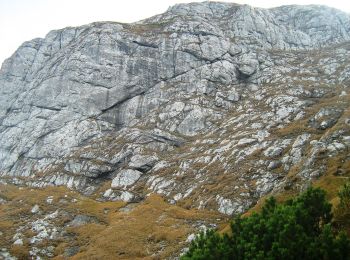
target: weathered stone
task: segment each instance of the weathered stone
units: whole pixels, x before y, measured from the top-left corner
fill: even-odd
[[[242,77],[248,77],[255,73],[258,67],[258,61],[255,54],[245,54],[240,57],[241,60],[240,60],[238,69]]]
[[[305,145],[308,140],[309,139],[311,135],[307,133],[301,135],[299,135],[294,142],[292,146],[292,148],[300,147],[301,146]]]
[[[34,214],[38,213],[40,210],[39,205],[36,204],[36,206],[35,204],[31,210],[31,213]]]
[[[273,161],[269,162],[269,163],[267,167],[268,170],[272,170],[280,167],[282,164],[280,161]]]
[[[23,245],[23,240],[22,239],[18,239],[12,244],[17,245]]]
[[[220,195],[216,195],[216,200],[219,206],[218,207],[218,211],[224,214],[229,215],[242,213],[247,207],[247,205],[237,200],[238,201],[233,201],[230,199],[226,199],[220,196]]]
[[[69,247],[64,250],[64,256],[69,257],[71,257],[75,255],[79,252],[80,248],[77,246],[72,246],[74,247]]]
[[[220,212],[224,214],[230,215],[234,212],[235,208],[232,201],[229,199],[225,199],[222,197],[218,196],[217,199],[219,206],[218,208],[219,212]]]
[[[282,155],[284,151],[292,141],[291,139],[282,139],[281,140],[277,140],[274,144],[266,149],[263,153],[266,157],[270,158],[274,158],[278,157]]]
[[[0,74],[0,181],[40,188],[51,185],[63,185],[89,195],[100,189],[104,182],[112,180],[111,188],[99,195],[106,200],[135,201],[147,195],[149,191],[160,193],[173,203],[184,198],[193,200],[193,208],[217,207],[224,214],[235,214],[243,211],[261,196],[289,185],[286,175],[293,165],[300,165],[300,182],[292,185],[300,187],[323,172],[316,172],[328,157],[343,152],[350,146],[347,130],[347,118],[337,121],[348,108],[349,62],[350,19],[348,14],[322,6],[288,6],[266,9],[228,3],[209,2],[182,4],[172,7],[165,13],[131,24],[104,22],[52,31],[43,39],[37,39],[24,43],[2,66]],[[30,240],[35,244],[54,234],[52,223],[47,219],[41,219],[33,228],[37,234]],[[321,130],[319,140],[309,143],[311,129],[298,127],[301,119],[310,121],[308,126]],[[47,203],[53,205],[61,199],[47,198]],[[326,98],[327,107],[315,107]],[[33,258],[41,253],[31,248]],[[146,184],[144,189],[135,188],[139,183]],[[344,131],[333,135],[336,128]],[[309,111],[317,111],[310,119]]]
[[[334,142],[330,144],[327,147],[327,148],[330,152],[334,152],[339,151],[346,149],[346,146],[343,144],[338,142]]]
[[[108,198],[111,199],[115,197],[116,196],[112,189],[108,189],[104,192],[103,196],[104,198]]]
[[[177,129],[178,132],[182,134],[192,136],[197,134],[202,130],[205,128],[205,119],[207,116],[202,109],[196,108],[192,110],[191,110],[184,119],[179,125]]]
[[[278,157],[282,155],[283,149],[282,147],[275,146],[271,146],[273,147],[270,147],[264,151],[264,155],[267,157],[272,158]]]
[[[134,195],[130,192],[126,191],[122,191],[119,196],[116,197],[117,200],[121,200],[125,202],[130,202],[134,199]]]
[[[186,242],[190,243],[191,242],[195,239],[196,239],[197,236],[195,234],[192,234],[188,235],[188,236],[186,240]]]
[[[150,156],[136,155],[132,157],[131,157],[129,165],[130,168],[141,171],[142,172],[146,172],[150,170],[156,163],[158,159],[156,156]]]
[[[114,188],[125,188],[133,184],[139,179],[142,174],[142,172],[136,170],[128,169],[127,170],[123,170],[118,173],[117,175],[112,181],[111,187]]]
[[[336,124],[341,115],[343,111],[341,109],[332,107],[327,107],[329,108],[321,108],[319,112],[310,120],[310,125],[315,128],[321,129],[323,130],[331,127]]]
[[[243,138],[239,140],[237,144],[240,145],[244,145],[253,143],[257,141],[256,139],[252,138]]]
[[[46,215],[42,218],[38,219],[31,223],[31,228],[34,233],[37,233],[31,239],[30,237],[30,242],[31,244],[35,244],[39,243],[44,240],[48,239],[51,240],[56,238],[58,234],[58,232],[57,227],[53,225],[52,220],[57,218],[59,216],[59,212],[57,209],[56,211]]]
[[[96,219],[93,217],[85,215],[76,215],[72,221],[68,223],[68,226],[77,227],[88,224],[89,223],[96,222]]]

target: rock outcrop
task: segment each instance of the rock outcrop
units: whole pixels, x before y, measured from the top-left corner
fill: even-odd
[[[236,214],[244,211],[263,195],[283,189],[301,188],[328,170],[328,156],[345,156],[350,147],[349,111],[350,57],[350,16],[340,11],[322,6],[286,6],[270,9],[262,9],[244,5],[210,2],[175,5],[164,13],[133,24],[103,22],[49,32],[45,38],[25,42],[2,66],[0,73],[0,178],[7,182],[38,187],[50,185],[63,185],[91,195],[103,184],[110,182],[110,187],[99,195],[104,199],[140,200],[151,191],[162,194],[174,203],[190,197],[195,208],[214,208],[225,214]]]

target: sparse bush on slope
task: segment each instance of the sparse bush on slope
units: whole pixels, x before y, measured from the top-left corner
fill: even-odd
[[[338,196],[339,194],[340,201],[340,205],[339,203],[340,208],[345,209],[343,210],[350,209],[350,182],[349,182],[345,184],[344,184],[339,191]]]
[[[332,217],[331,210],[331,205],[326,199],[325,192],[318,188],[309,188],[308,190],[296,198],[283,204],[277,204],[273,197],[267,200],[260,213],[253,213],[251,216],[243,218],[237,218],[231,223],[232,236],[226,235],[220,235],[212,231],[200,235],[191,245],[189,250],[186,255],[182,257],[183,260],[192,259],[332,259],[350,259],[350,241],[344,233],[336,234],[332,231],[331,224]]]

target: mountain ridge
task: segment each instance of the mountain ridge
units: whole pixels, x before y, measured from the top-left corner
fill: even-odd
[[[234,4],[204,2],[175,5],[162,14],[131,24],[97,22],[87,25],[52,31],[44,38],[25,42],[2,66],[0,72],[0,178],[2,182],[35,188],[63,186],[104,202],[144,203],[151,194],[159,194],[167,202],[183,208],[215,211],[230,216],[244,213],[264,196],[286,192],[298,192],[326,176],[337,176],[346,179],[349,173],[350,121],[349,103],[350,65],[347,59],[350,53],[350,15],[321,6],[288,6],[266,9]]]
[[[274,62],[266,51],[271,48],[267,40],[264,45],[243,42],[231,43],[217,35],[202,33],[203,29],[195,22],[188,21],[186,29],[177,28],[177,19],[190,15],[194,20],[218,13],[226,15],[236,12],[246,20],[245,29],[241,34],[251,40],[249,19],[257,19],[260,15],[266,18],[268,10],[242,5],[236,5],[210,2],[175,5],[163,14],[130,25],[98,23],[50,32],[45,39],[25,43],[19,50],[2,68],[2,89],[4,93],[2,103],[2,117],[3,147],[8,146],[8,141],[13,139],[11,132],[30,131],[34,138],[21,135],[28,142],[22,145],[15,140],[10,149],[19,150],[17,155],[2,150],[2,171],[15,174],[20,170],[24,176],[30,176],[32,165],[16,168],[22,156],[26,157],[24,164],[36,157],[47,167],[52,163],[50,158],[59,158],[65,154],[69,154],[69,150],[84,143],[86,138],[90,139],[124,127],[134,125],[143,115],[165,102],[158,95],[166,82],[181,82],[193,73],[198,74],[199,79],[206,87],[198,86],[190,81],[184,89],[187,96],[191,99],[191,90],[208,96],[215,85],[245,85],[257,88],[266,81],[270,81],[270,74],[258,73],[260,69],[268,70]],[[168,122],[160,123],[156,127],[170,132],[162,135],[180,134],[186,136],[196,135],[204,129],[206,124],[207,110],[214,121],[221,117],[220,105],[215,102],[214,107],[210,104],[203,107],[194,104],[187,108],[189,113],[177,127]],[[18,92],[13,95],[24,95],[21,99],[14,101],[14,109],[5,105],[11,101],[7,92],[6,84],[11,85],[6,77],[6,71],[20,73],[22,68],[25,75],[21,85],[29,85],[29,90],[23,89],[30,97]],[[174,21],[163,29],[164,33],[172,32],[174,25],[177,32],[170,39],[161,37],[161,42],[154,37],[152,29],[139,32],[137,27],[160,19],[167,24],[168,15]],[[220,94],[214,98],[228,107],[240,100],[240,93],[232,87],[226,94]],[[322,7],[288,6],[270,9],[274,11],[287,8],[289,14],[290,8],[307,12],[316,8],[316,15]],[[25,67],[21,58],[21,50],[26,55],[34,55],[31,67]],[[177,113],[186,107],[185,103],[178,101],[173,104],[170,113]],[[86,176],[98,176],[98,165],[93,164],[91,172],[87,169]],[[174,49],[172,41],[182,32],[182,44]],[[71,175],[78,171],[71,169],[70,159],[63,168]],[[109,162],[102,169],[108,173],[114,169],[113,163]],[[110,47],[117,49],[111,62],[107,55],[112,54]],[[100,41],[106,41],[104,49],[100,55]],[[130,64],[124,65],[121,59],[132,59]],[[158,116],[161,121],[170,112],[166,112]],[[59,117],[53,121],[43,113]],[[73,167],[90,167],[89,163],[83,161],[83,165]],[[30,115],[35,125],[30,120],[20,117]],[[160,63],[151,56],[158,56],[162,59]],[[41,68],[43,60],[47,59],[48,64]],[[74,137],[67,134],[76,128]],[[76,56],[72,61],[66,58],[71,55]],[[25,107],[28,112],[16,112]],[[289,108],[283,108],[282,118]],[[24,127],[17,127],[18,120],[22,123]],[[235,23],[240,25],[240,20],[235,18]],[[176,140],[176,137],[169,137],[169,141]],[[15,63],[19,56],[19,68]],[[85,181],[83,174],[77,177]],[[62,121],[62,115],[69,118]],[[255,25],[256,31],[262,26]],[[113,39],[111,32],[117,33]],[[72,177],[65,181],[73,182]],[[56,145],[58,139],[62,145]],[[226,31],[231,32],[232,26]],[[44,43],[44,48],[38,46]],[[142,62],[148,65],[142,67]],[[60,86],[66,89],[64,93]],[[203,99],[198,102],[208,102]],[[8,117],[4,112],[10,112]],[[37,118],[36,113],[42,113]],[[35,129],[41,123],[41,128]],[[335,44],[339,40],[334,38]],[[300,48],[305,46],[302,42]],[[136,54],[136,58],[131,57]]]

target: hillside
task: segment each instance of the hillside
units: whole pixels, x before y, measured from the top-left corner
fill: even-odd
[[[350,171],[350,61],[350,15],[325,6],[286,6],[270,9],[262,9],[244,5],[214,2],[175,5],[162,14],[131,24],[100,22],[78,27],[52,31],[43,39],[36,39],[23,43],[15,53],[3,63],[0,72],[0,228],[3,254],[38,256],[42,257],[105,258],[135,259],[148,257],[152,259],[176,258],[186,245],[188,236],[202,229],[223,226],[230,217],[259,206],[260,199],[272,194],[282,197],[297,194],[313,183],[328,190],[330,199],[335,199],[338,187],[349,179]],[[123,244],[127,240],[135,241],[132,248]]]

